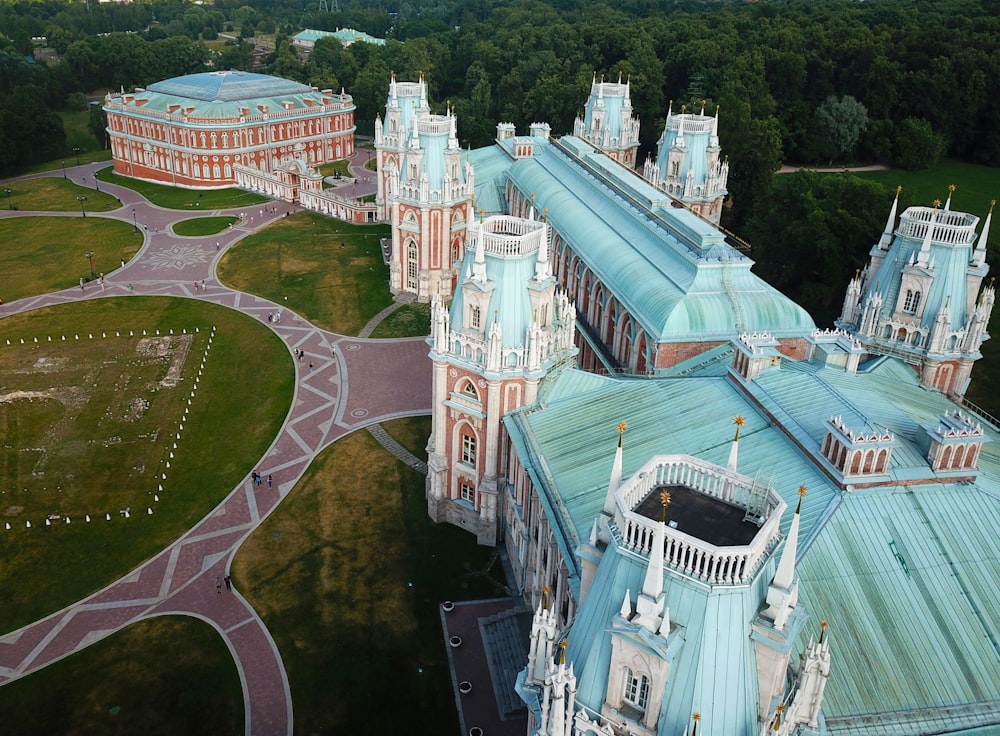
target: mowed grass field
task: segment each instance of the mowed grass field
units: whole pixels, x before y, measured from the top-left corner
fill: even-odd
[[[388,287],[388,270],[382,260],[379,239],[390,235],[388,226],[362,226],[341,222],[314,213],[301,212],[278,220],[265,229],[240,241],[225,254],[217,269],[219,280],[227,286],[268,298],[303,316],[316,325],[344,335],[356,335],[374,315],[392,302]]]
[[[206,623],[181,616],[152,618],[135,624],[82,651],[29,676],[0,687],[0,709],[6,716],[5,733],[20,736],[132,736],[139,733],[148,736],[238,736],[244,733],[244,708],[239,676],[231,656],[220,635]]]
[[[168,209],[206,211],[213,209],[243,207],[273,202],[268,198],[234,188],[200,191],[157,184],[139,180],[117,174],[111,166],[100,170],[97,177],[103,182],[108,182],[131,189],[139,193],[155,205]]]
[[[99,218],[32,217],[0,220],[0,242],[8,244],[4,251],[3,277],[0,281],[0,299],[6,302],[78,286],[80,277],[90,281],[91,269],[86,253],[93,251],[94,273],[108,273],[119,268],[121,261],[129,261],[141,247],[144,236],[133,232],[133,224]],[[87,288],[99,288],[95,283]]]
[[[124,297],[53,307],[2,319],[0,361],[0,589],[4,590],[4,605],[0,607],[0,632],[9,631],[76,601],[116,579],[169,544],[208,513],[249,472],[271,442],[289,408],[293,389],[292,358],[277,337],[257,321],[228,309],[195,300],[142,297]],[[213,325],[217,328],[201,377],[198,373]],[[199,386],[190,406],[186,403],[196,378]],[[182,439],[173,439],[183,421]],[[120,514],[130,508],[130,519]]]
[[[97,191],[91,186],[80,186],[78,177],[69,178],[55,177],[41,177],[6,182],[0,185],[0,192],[3,196],[1,207],[6,210],[11,206],[20,211],[38,211],[73,212],[82,216],[82,211],[89,213],[112,211],[121,207],[121,202],[111,194]],[[86,201],[81,203],[76,197],[87,197]],[[12,190],[8,200],[5,189]],[[88,179],[88,184],[92,184],[92,179]]]
[[[488,575],[492,549],[477,546],[475,537],[454,526],[433,524],[427,517],[423,476],[395,459],[363,429],[340,440],[319,455],[295,489],[241,547],[231,568],[238,588],[250,600],[274,636],[289,676],[297,734],[332,734],[358,731],[358,713],[364,713],[363,733],[410,731],[432,734],[457,733],[457,720],[439,619],[439,602],[499,596],[502,592],[492,580],[503,581],[499,566]],[[429,417],[389,421],[382,426],[399,442],[420,458],[431,428]]]
[[[238,222],[240,218],[233,216],[222,216],[216,217],[194,218],[175,223],[170,227],[177,236],[191,237],[211,235],[225,231],[229,226]]]

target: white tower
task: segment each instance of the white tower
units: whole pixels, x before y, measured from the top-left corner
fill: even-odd
[[[462,164],[455,116],[449,108],[444,116],[431,114],[427,101],[426,84],[422,78],[417,82],[398,82],[392,77],[384,121],[376,119],[375,144],[378,157],[378,192],[376,200],[380,217],[388,220],[392,227],[392,245],[390,263],[390,291],[413,294],[419,301],[429,302],[433,293],[449,298],[455,286],[455,266],[462,257],[467,225],[472,216],[473,178],[471,164]]]
[[[555,367],[573,362],[577,351],[574,345],[575,311],[566,294],[557,291],[549,257],[549,229],[545,222],[501,215],[471,225],[465,258],[460,267],[459,285],[449,311],[436,293],[432,300],[430,353],[433,363],[432,433],[428,446],[429,468],[427,486],[428,511],[433,520],[450,522],[475,533],[480,544],[495,545],[497,534],[497,507],[500,449],[504,439],[501,418],[508,411],[535,402],[541,380]]]
[[[630,95],[630,82],[622,83],[620,76],[617,83],[602,81],[598,82],[595,75],[583,117],[576,117],[574,124],[574,135],[587,141],[615,160],[630,168],[634,168],[639,144],[639,120],[633,117],[633,110]]]
[[[987,330],[995,299],[993,285],[982,286],[989,267],[985,259],[992,213],[992,205],[977,240],[978,216],[951,210],[951,196],[942,209],[938,200],[933,207],[908,207],[895,225],[899,189],[879,241],[871,248],[869,266],[849,283],[838,325],[857,337],[869,353],[895,355],[917,368],[922,386],[958,399],[965,394],[975,360],[981,357],[980,346],[989,336]]]
[[[716,224],[720,221],[722,206],[726,195],[729,166],[728,161],[722,160],[718,132],[719,113],[717,108],[715,117],[706,116],[703,109],[699,114],[687,113],[684,106],[679,116],[673,113],[671,104],[659,143],[657,156],[647,158],[643,170],[643,176],[659,188],[683,202],[700,215]]]

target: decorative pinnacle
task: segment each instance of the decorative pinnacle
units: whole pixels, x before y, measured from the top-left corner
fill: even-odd
[[[734,438],[734,442],[739,440],[739,434],[740,430],[745,424],[745,418],[741,415],[737,415],[734,419],[734,423],[736,427],[736,430]]]
[[[671,499],[671,495],[669,491],[662,491],[660,495],[661,509],[660,519],[661,523],[665,523],[665,518],[666,510],[669,504]]]
[[[619,435],[623,434],[626,429],[627,429],[627,423],[621,420],[617,426],[617,428]]]
[[[542,591],[543,595],[543,609],[548,609],[548,598],[550,590],[549,586],[544,586]]]
[[[940,204],[942,204],[940,199],[934,199],[932,203],[935,209],[936,209],[942,205]]]
[[[990,213],[992,213],[993,209],[995,206],[997,202],[997,200],[996,199],[992,199],[990,205]]]
[[[798,491],[799,499],[795,514],[799,514],[801,510],[802,499],[807,493],[807,488],[805,485],[801,485]]]
[[[560,643],[560,651],[561,649],[560,658],[560,664],[565,664],[566,649],[568,645],[568,641],[564,638]]]
[[[903,188],[901,185],[898,185],[896,189],[896,195],[898,199],[898,196],[901,192]]]
[[[700,721],[701,719],[701,714],[698,712],[694,712],[692,716],[692,720],[696,722]]]

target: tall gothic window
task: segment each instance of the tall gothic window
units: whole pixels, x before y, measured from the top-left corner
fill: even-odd
[[[407,253],[407,289],[417,290],[417,246],[415,242],[411,241],[408,246]]]
[[[637,674],[630,669],[627,672],[624,697],[626,702],[644,713],[648,704],[649,692],[649,679],[643,674]]]
[[[919,306],[922,295],[920,291],[915,291],[907,289],[903,309],[904,312],[910,314],[915,314]]]
[[[470,327],[473,329],[481,329],[481,311],[479,306],[470,306]]]
[[[467,434],[462,434],[462,462],[471,465],[476,465],[476,439],[473,435]]]

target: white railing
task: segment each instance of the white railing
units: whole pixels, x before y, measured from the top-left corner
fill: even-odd
[[[948,212],[922,207],[911,207],[906,210],[900,218],[899,233],[904,236],[916,239],[925,239],[929,227],[933,227],[931,238],[932,242],[963,245],[973,243],[976,237],[975,226],[979,219],[966,213]]]
[[[657,487],[679,485],[746,509],[754,491],[754,480],[690,456],[674,455],[654,458],[617,491],[618,511],[613,526],[622,544],[632,551],[645,556],[650,555],[659,523],[632,510]],[[720,547],[670,527],[665,528],[664,565],[678,572],[713,585],[742,585],[748,583],[767,553],[780,538],[780,519],[787,505],[774,491],[768,490],[763,522],[750,544]]]
[[[486,253],[501,256],[519,256],[537,252],[546,238],[546,228],[542,222],[509,216],[494,216],[481,223],[469,223],[467,249],[476,251],[481,238]]]

